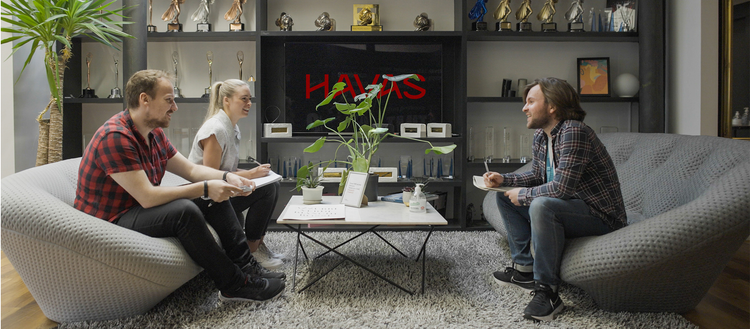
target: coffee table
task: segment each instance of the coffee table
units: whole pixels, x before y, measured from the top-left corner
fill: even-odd
[[[374,230],[380,226],[429,226],[429,230],[417,256],[416,261],[422,258],[422,293],[424,293],[425,281],[425,269],[426,247],[434,227],[438,225],[447,225],[446,219],[435,210],[432,206],[428,204],[427,213],[411,213],[407,207],[400,203],[380,201],[372,202],[362,208],[346,207],[346,215],[344,220],[295,220],[283,219],[290,205],[299,205],[303,204],[301,196],[297,195],[292,197],[278,218],[277,223],[285,225],[298,233],[294,262],[293,289],[296,289],[296,282],[297,264],[300,248],[305,258],[309,259],[301,243],[301,235],[328,250],[324,253],[316,257],[316,259],[330,252],[334,253],[343,258],[340,262],[302,288],[298,292],[304,291],[341,264],[347,261],[359,267],[364,269],[394,286],[410,294],[414,293],[337,250],[341,246],[369,232],[376,235],[404,257],[408,257]],[[363,231],[341,244],[331,247],[304,232],[302,227],[307,227],[307,224],[346,225],[354,225],[364,227]],[[323,196],[322,204],[339,204],[341,196]]]

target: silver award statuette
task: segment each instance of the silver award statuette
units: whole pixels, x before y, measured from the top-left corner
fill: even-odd
[[[175,51],[172,54],[172,58],[174,74],[175,78],[175,83],[173,91],[175,97],[178,98],[182,98],[183,96],[178,86],[179,84],[178,69],[177,71],[178,63],[178,53],[179,52]]]
[[[542,22],[542,32],[557,32],[557,23],[553,22],[553,18],[556,12],[555,5],[559,0],[547,0],[538,14],[536,18]]]
[[[317,28],[316,31],[334,31],[335,29],[335,20],[330,18],[330,16],[328,12],[323,12],[322,14],[318,16],[314,23]]]
[[[279,27],[281,31],[292,31],[292,26],[294,25],[292,17],[287,14],[283,11],[280,15],[280,17],[276,19],[275,24]]]
[[[153,0],[149,0],[149,21],[147,27],[147,31],[150,32],[157,32],[157,30],[156,26],[152,24],[152,20],[153,14],[152,8]]]
[[[583,13],[583,4],[584,0],[573,0],[568,10],[565,14],[564,18],[569,21],[568,26],[569,32],[584,32]]]
[[[161,17],[163,21],[168,22],[167,29],[168,32],[182,32],[182,25],[179,21],[180,9],[180,5],[186,1],[184,0],[171,0],[170,6],[165,13]]]
[[[118,62],[117,55],[113,55],[113,57],[115,68],[115,88],[111,89],[111,92],[108,98],[122,98],[121,91],[119,87],[119,75]]]
[[[512,0],[502,0],[498,6],[493,14],[494,18],[500,21],[496,23],[496,31],[512,31],[512,27],[511,23],[506,20],[510,14],[512,10],[510,6]]]
[[[95,90],[90,88],[90,66],[93,58],[93,54],[89,52],[87,55],[86,59],[87,73],[87,86],[84,90],[83,88],[82,95],[78,98],[97,98],[99,97],[95,94]]]
[[[413,23],[414,28],[415,26],[415,31],[427,31],[430,29],[431,25],[431,21],[429,18],[427,13],[420,13],[415,19]]]
[[[533,12],[531,5],[531,0],[523,0],[521,5],[516,12],[515,16],[518,21],[516,30],[519,32],[529,32],[533,31],[531,22],[528,22],[528,18]]]
[[[248,0],[234,0],[228,12],[224,15],[224,19],[231,22],[229,30],[232,31],[244,31],[244,23],[241,22],[241,19],[243,11],[243,4]]]
[[[209,98],[212,84],[212,69],[213,55],[212,51],[208,51],[206,55],[209,71],[208,69],[209,75],[209,82],[208,86],[210,87],[204,89],[204,93],[201,98]]]
[[[244,60],[244,54],[242,51],[238,51],[237,54],[237,58],[239,65],[239,80],[242,80],[242,74],[243,76],[242,67]]]
[[[210,9],[209,5],[213,4],[215,0],[201,0],[198,9],[192,14],[191,19],[196,22],[198,22],[196,30],[198,32],[211,32],[211,24],[207,21],[210,13]]]

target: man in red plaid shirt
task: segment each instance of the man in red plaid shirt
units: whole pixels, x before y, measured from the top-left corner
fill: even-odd
[[[533,291],[534,297],[524,311],[524,318],[551,321],[564,307],[557,290],[560,283],[559,273],[565,239],[585,236],[602,235],[624,227],[626,223],[626,215],[619,182],[613,161],[593,130],[582,122],[586,114],[580,106],[580,99],[576,90],[565,81],[554,78],[545,78],[528,85],[524,91],[525,104],[523,111],[527,117],[527,128],[536,129],[534,136],[532,168],[530,172],[501,174],[494,172],[484,173],[485,184],[492,187],[503,186],[519,187],[503,193],[497,193],[498,205],[507,233],[513,264],[504,270],[492,273],[497,283]]]
[[[242,186],[255,187],[253,182],[237,175],[192,163],[174,149],[162,129],[169,126],[172,115],[177,111],[173,89],[173,77],[166,72],[155,70],[145,70],[135,73],[129,80],[125,89],[128,109],[115,115],[99,128],[86,149],[79,168],[78,185],[74,206],[81,211],[123,227],[154,237],[176,237],[193,260],[207,272],[220,291],[219,297],[223,300],[264,301],[280,295],[285,287],[284,274],[270,272],[262,268],[251,255],[244,233],[228,200],[231,196],[248,195],[253,191],[243,192]],[[172,187],[159,186],[166,170],[178,175],[193,183]],[[206,224],[211,225],[220,237],[223,246],[216,243]]]

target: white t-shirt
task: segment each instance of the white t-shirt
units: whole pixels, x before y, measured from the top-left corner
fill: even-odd
[[[217,114],[210,118],[201,126],[194,139],[188,159],[190,161],[197,164],[203,164],[203,150],[199,142],[210,137],[211,135],[215,135],[218,142],[222,150],[222,154],[220,170],[233,172],[237,170],[239,159],[239,150],[241,137],[239,127],[236,125],[232,126],[231,120],[222,109]]]

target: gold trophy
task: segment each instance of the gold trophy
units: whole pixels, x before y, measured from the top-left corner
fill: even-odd
[[[243,11],[243,5],[247,0],[234,0],[228,12],[224,16],[224,20],[231,21],[229,31],[244,31],[244,23],[241,22],[241,18]]]
[[[351,31],[383,31],[383,28],[380,24],[379,13],[379,4],[353,4],[353,25],[351,27]]]
[[[242,51],[238,51],[237,54],[237,58],[239,65],[239,80],[242,80],[242,74],[243,76],[242,67],[244,60],[244,54]]]
[[[523,0],[522,4],[516,12],[515,16],[518,21],[516,30],[519,32],[528,32],[533,31],[532,24],[528,22],[528,18],[533,12],[531,5],[531,0]]]
[[[493,15],[495,19],[500,20],[500,21],[496,23],[496,31],[512,31],[512,27],[511,23],[507,21],[507,19],[511,12],[511,8],[510,6],[511,0],[502,0],[495,11]]]
[[[186,0],[171,0],[170,6],[167,10],[161,17],[162,21],[168,22],[167,29],[168,32],[182,32],[182,25],[179,21],[180,9],[180,5]]]
[[[156,26],[152,24],[152,16],[153,18],[152,6],[153,0],[149,0],[149,22],[147,26],[147,31],[150,32],[157,32]]]
[[[208,51],[206,55],[209,71],[209,87],[204,89],[204,94],[200,97],[203,98],[209,98],[212,84],[212,69],[213,55],[212,51]]]
[[[95,90],[90,88],[90,65],[92,61],[93,57],[93,54],[89,52],[87,55],[86,59],[87,71],[87,86],[84,90],[83,88],[82,95],[78,97],[81,98],[97,98],[99,97],[95,94]]]
[[[556,12],[555,5],[559,0],[547,0],[538,14],[537,17],[542,23],[542,32],[557,32],[557,26],[555,22],[553,22],[553,18]]]

